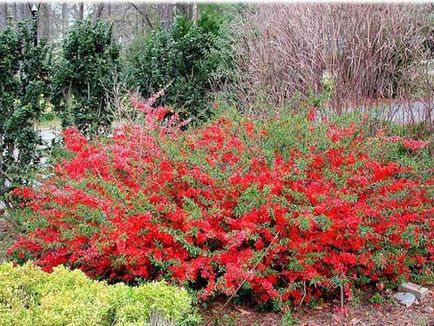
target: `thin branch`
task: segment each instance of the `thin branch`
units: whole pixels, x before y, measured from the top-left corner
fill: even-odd
[[[154,28],[147,14],[142,12],[134,3],[130,2],[128,2],[131,6],[139,12],[145,19],[150,28],[152,29]]]
[[[307,294],[306,285],[306,281],[304,281],[303,284],[303,296],[299,304],[301,306]]]

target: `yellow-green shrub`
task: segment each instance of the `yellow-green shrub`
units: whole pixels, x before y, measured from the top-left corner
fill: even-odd
[[[15,267],[10,263],[2,263],[0,267],[0,325],[39,325],[43,326],[70,325],[99,325],[148,325],[152,313],[156,313],[170,325],[185,325],[198,319],[191,311],[191,299],[185,289],[177,288],[162,282],[149,283],[135,287],[131,287],[121,283],[114,285],[91,280],[79,270],[71,271],[62,266],[55,268],[52,273],[45,273],[31,263]]]

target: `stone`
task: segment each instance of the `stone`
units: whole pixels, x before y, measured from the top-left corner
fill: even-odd
[[[398,292],[393,295],[393,296],[399,303],[405,305],[406,307],[410,307],[416,300],[416,296],[414,294],[406,292]]]
[[[426,312],[424,313],[433,314],[434,312],[434,308],[430,306],[426,306],[424,310]]]
[[[398,291],[411,293],[415,295],[415,297],[419,300],[423,300],[427,294],[428,293],[428,289],[426,288],[413,283],[407,282],[408,283],[403,283],[399,286]]]

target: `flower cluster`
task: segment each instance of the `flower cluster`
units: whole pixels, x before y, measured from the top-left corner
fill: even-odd
[[[257,302],[306,301],[314,297],[319,297],[338,284],[349,294],[352,285],[407,277],[413,272],[422,272],[434,256],[434,215],[432,191],[434,179],[420,180],[411,169],[393,162],[381,161],[370,155],[371,140],[354,124],[339,126],[324,122],[317,124],[311,119],[298,117],[293,124],[280,121],[261,123],[242,118],[236,119],[219,118],[197,129],[182,131],[180,122],[174,116],[169,123],[161,120],[163,109],[150,110],[147,104],[134,103],[147,115],[147,126],[125,125],[116,130],[110,140],[88,142],[73,129],[65,132],[65,143],[73,155],[55,166],[52,176],[35,191],[19,189],[16,194],[24,197],[23,212],[33,227],[12,246],[9,252],[18,261],[32,259],[47,271],[62,263],[80,269],[95,278],[104,278],[110,281],[163,278],[186,285],[197,291],[199,298],[221,295],[231,295],[242,283],[242,293]]]
[[[429,144],[429,142],[428,141],[409,139],[398,136],[393,136],[389,137],[384,137],[385,140],[388,141],[395,143],[402,143],[403,147],[409,150],[416,151],[426,148]]]

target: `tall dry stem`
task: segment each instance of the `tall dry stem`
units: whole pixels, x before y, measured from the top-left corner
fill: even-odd
[[[432,40],[433,29],[430,15],[433,11],[430,5],[390,4],[296,4],[289,5],[274,4],[259,6],[233,22],[235,58],[238,80],[233,90],[246,108],[251,108],[265,103],[279,108],[285,106],[298,94],[305,99],[311,94],[318,95],[328,91],[330,95],[329,106],[339,113],[359,105],[390,104],[392,100],[394,105],[415,101],[423,103],[426,117],[432,116],[431,100],[433,93],[433,79],[429,72],[428,66],[431,55],[428,45]],[[400,110],[401,115],[407,110]]]

